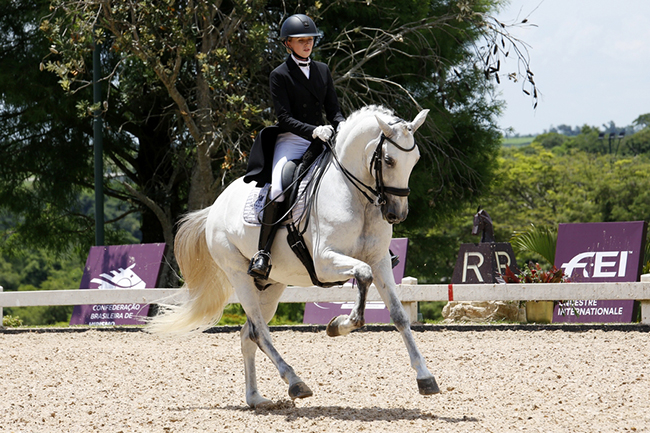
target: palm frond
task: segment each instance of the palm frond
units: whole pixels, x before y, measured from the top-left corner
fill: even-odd
[[[531,224],[531,228],[524,232],[515,233],[511,241],[513,248],[521,252],[531,252],[539,255],[546,260],[552,267],[554,264],[557,240],[557,229],[549,227],[538,227]]]

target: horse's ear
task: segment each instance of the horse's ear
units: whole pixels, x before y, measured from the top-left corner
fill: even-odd
[[[411,123],[412,130],[413,134],[424,122],[428,114],[429,110],[425,109],[420,112]]]
[[[386,137],[390,138],[394,135],[394,131],[392,127],[382,120],[379,116],[375,116],[382,131]]]

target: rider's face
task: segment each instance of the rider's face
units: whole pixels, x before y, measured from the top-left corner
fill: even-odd
[[[286,42],[286,45],[298,55],[305,58],[309,57],[313,49],[314,41],[314,37],[305,37],[293,38],[289,37]]]

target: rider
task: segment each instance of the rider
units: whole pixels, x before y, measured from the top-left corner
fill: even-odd
[[[312,19],[302,14],[295,14],[286,19],[280,29],[280,39],[289,55],[284,63],[270,73],[270,89],[278,122],[277,126],[266,128],[258,135],[252,148],[245,179],[246,183],[254,180],[261,184],[268,182],[270,176],[271,188],[264,211],[259,240],[259,252],[251,259],[248,274],[258,279],[267,280],[271,268],[270,257],[271,246],[279,225],[281,203],[285,200],[282,183],[282,168],[289,161],[301,158],[312,143],[321,148],[323,143],[329,140],[340,123],[345,120],[341,112],[330,71],[326,64],[309,59],[316,39],[320,34]],[[331,125],[326,125],[323,119],[324,112]]]

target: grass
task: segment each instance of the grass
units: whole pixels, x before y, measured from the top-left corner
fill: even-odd
[[[505,138],[502,139],[502,147],[522,147],[531,144],[535,137],[535,136],[531,135],[529,136],[525,136]]]

